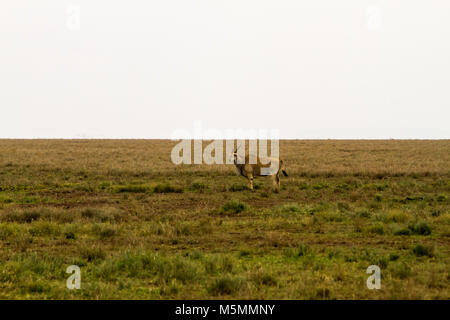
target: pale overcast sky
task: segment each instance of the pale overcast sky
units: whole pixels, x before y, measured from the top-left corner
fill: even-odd
[[[222,130],[235,128],[278,129],[282,138],[450,138],[450,1],[444,0],[342,0],[271,0],[167,0],[163,1],[63,0],[15,0],[0,2],[0,138],[170,138],[175,129],[193,130],[194,122],[201,122],[203,127]]]

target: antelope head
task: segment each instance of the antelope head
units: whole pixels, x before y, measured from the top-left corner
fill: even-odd
[[[238,153],[239,149],[240,151],[240,146],[239,146],[235,148],[231,155],[231,158],[235,164],[238,164],[238,159],[240,159],[241,158],[239,154]]]

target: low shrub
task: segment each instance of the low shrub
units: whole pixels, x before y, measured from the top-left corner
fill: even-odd
[[[232,277],[228,275],[227,275],[217,278],[208,288],[208,292],[211,294],[215,296],[222,295],[231,295],[237,293],[242,287],[244,283],[243,279],[239,277]]]
[[[133,184],[129,185],[121,186],[117,187],[116,192],[121,193],[126,193],[124,192],[131,193],[145,193],[150,191],[151,189],[149,186],[145,185],[131,185]]]
[[[227,202],[222,208],[224,212],[228,213],[232,213],[237,214],[242,212],[247,209],[247,206],[242,202],[236,200],[232,200],[232,201]]]
[[[430,235],[431,233],[431,228],[427,223],[422,221],[423,222],[418,222],[410,224],[409,227],[409,228],[413,234],[422,235]]]
[[[287,213],[297,213],[301,212],[301,209],[297,204],[293,203],[289,203],[291,204],[286,204],[281,207],[281,211]]]
[[[152,190],[153,193],[182,193],[183,190],[180,188],[172,186],[169,184],[166,183],[162,184],[158,184],[153,187]]]
[[[434,255],[433,251],[434,251],[432,247],[427,246],[420,244],[415,244],[417,245],[413,246],[412,250],[415,255],[419,257],[426,256],[431,257]]]
[[[383,224],[379,223],[373,225],[368,228],[369,233],[375,233],[373,234],[383,235],[385,232],[385,228]]]

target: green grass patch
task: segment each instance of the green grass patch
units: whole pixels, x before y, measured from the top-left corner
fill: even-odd
[[[417,244],[413,246],[412,251],[416,256],[421,257],[425,256],[429,257],[433,257],[434,255],[434,251],[432,247],[420,244]]]
[[[222,212],[227,213],[231,213],[236,214],[240,213],[244,211],[248,208],[246,204],[237,200],[231,200],[224,204],[222,208]]]
[[[234,184],[230,186],[228,190],[231,192],[238,192],[246,190],[249,190],[248,186],[247,186],[243,184]]]
[[[172,185],[165,183],[163,184],[158,184],[154,186],[153,185],[152,192],[155,193],[182,193],[183,191],[181,188],[172,186]]]
[[[245,281],[243,278],[229,275],[223,275],[225,276],[220,276],[214,280],[210,286],[208,287],[208,291],[211,295],[216,296],[229,295],[233,295],[237,293],[244,285]]]
[[[149,187],[151,186],[143,185],[135,185],[132,184],[128,185],[120,186],[116,187],[116,192],[121,193],[146,193],[151,191],[153,190]]]

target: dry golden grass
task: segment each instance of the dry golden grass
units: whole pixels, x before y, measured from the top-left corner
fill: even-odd
[[[316,140],[282,140],[280,144],[280,154],[289,164],[290,172],[295,175],[318,176],[364,175],[401,176],[450,175],[450,140]],[[3,164],[13,164],[23,166],[35,166],[43,170],[70,170],[91,171],[100,173],[117,172],[130,172],[154,174],[171,174],[180,170],[193,172],[212,171],[230,171],[228,166],[209,166],[205,165],[179,166],[172,164],[170,160],[170,151],[177,142],[166,140],[0,140],[1,160]]]

